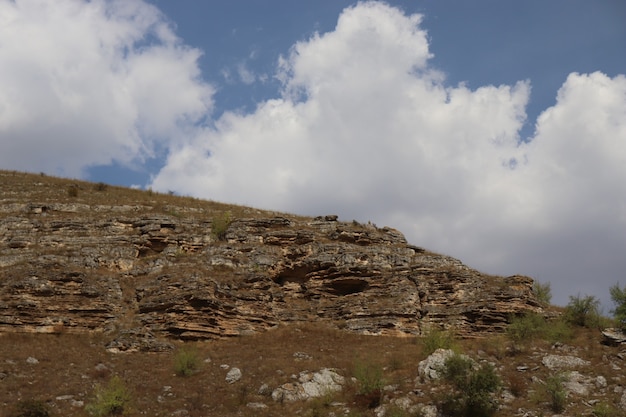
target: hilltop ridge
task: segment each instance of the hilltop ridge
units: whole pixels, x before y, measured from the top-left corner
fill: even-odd
[[[452,257],[436,254],[408,243],[401,232],[391,228],[338,220],[333,214],[310,218],[139,190],[12,172],[2,172],[2,204],[0,208],[0,331],[31,332],[116,332],[132,330],[171,338],[198,339],[253,334],[286,322],[322,321],[339,328],[364,334],[407,336],[420,334],[432,327],[452,328],[466,337],[504,330],[509,316],[543,311],[532,291],[533,280],[524,276],[496,277],[475,271]]]

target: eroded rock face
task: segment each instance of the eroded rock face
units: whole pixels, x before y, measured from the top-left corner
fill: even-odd
[[[476,335],[503,330],[510,315],[542,310],[532,291],[533,280],[519,275],[505,278],[485,275],[448,256],[438,255],[409,244],[398,230],[336,220],[336,216],[309,218],[262,215],[235,218],[219,239],[211,231],[213,212],[176,206],[158,207],[121,201],[108,205],[39,202],[3,204],[0,213],[0,331],[57,332],[111,331],[142,328],[157,336],[197,339],[240,335],[258,332],[284,322],[323,321],[358,333],[407,336],[421,334],[425,328],[440,327],[453,328],[463,335]]]

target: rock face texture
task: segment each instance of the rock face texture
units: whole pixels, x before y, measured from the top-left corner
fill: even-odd
[[[436,254],[409,244],[399,230],[354,222],[339,222],[335,215],[310,218],[282,215],[190,199],[115,188],[100,190],[84,182],[71,198],[63,187],[45,194],[29,192],[29,183],[45,187],[49,178],[30,175],[21,180],[27,185],[9,189],[10,181],[3,181],[0,208],[0,331],[26,332],[147,331],[156,335],[187,339],[211,338],[256,333],[283,322],[322,320],[357,333],[393,335],[415,335],[433,327],[451,328],[463,335],[477,335],[504,330],[509,315],[542,310],[532,291],[533,280],[525,276],[497,277],[483,274],[450,257]]]

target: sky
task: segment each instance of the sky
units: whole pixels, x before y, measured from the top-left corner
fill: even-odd
[[[626,285],[626,4],[621,0],[475,0],[400,0],[387,2],[336,0],[297,2],[289,0],[203,2],[187,0],[0,0],[0,167],[162,191],[304,215],[336,214],[344,221],[371,222],[403,231],[409,243],[455,257],[483,272],[499,275],[524,274],[551,285],[554,304],[567,305],[570,296],[595,296],[607,315],[613,306],[608,290],[614,284]]]

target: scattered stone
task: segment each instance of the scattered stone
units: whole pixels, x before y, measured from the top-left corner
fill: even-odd
[[[586,378],[576,370],[571,372],[567,373],[567,379],[564,384],[564,387],[568,392],[582,396],[585,396],[589,394],[589,385]]]
[[[603,343],[610,346],[617,346],[626,344],[626,333],[616,328],[608,328],[602,331],[603,339]]]
[[[259,395],[270,396],[272,392],[272,390],[268,384],[265,383],[261,385],[257,392]]]
[[[312,356],[304,352],[295,352],[293,355],[296,361],[308,360],[312,359]]]
[[[590,362],[574,356],[547,355],[542,358],[542,364],[548,368],[552,370],[559,369],[569,369],[578,367],[583,366],[588,366]]]
[[[266,404],[258,402],[249,402],[251,403],[247,403],[246,405],[248,408],[257,409],[264,409],[269,407]]]
[[[226,376],[226,381],[230,384],[234,383],[240,380],[242,376],[242,373],[240,369],[236,367],[232,367],[229,371]]]
[[[340,375],[332,369],[325,368],[317,372],[312,372],[304,371],[300,373],[297,382],[292,382],[284,384],[280,387],[275,389],[271,395],[273,400],[279,402],[290,402],[309,399],[323,396],[331,392],[341,391],[344,381],[344,377]]]
[[[40,363],[39,362],[36,358],[32,357],[28,357],[26,360],[27,363],[32,365]]]
[[[151,352],[168,352],[174,350],[174,345],[168,342],[158,339],[151,332],[144,329],[137,328],[121,331],[120,335],[106,345],[106,350],[111,353]]]
[[[418,364],[418,374],[422,379],[426,381],[439,379],[441,376],[441,371],[444,367],[447,360],[455,354],[453,350],[449,349],[438,349]]]
[[[427,405],[422,407],[419,411],[420,411],[420,415],[424,417],[436,417],[439,415],[437,407],[434,405]]]

